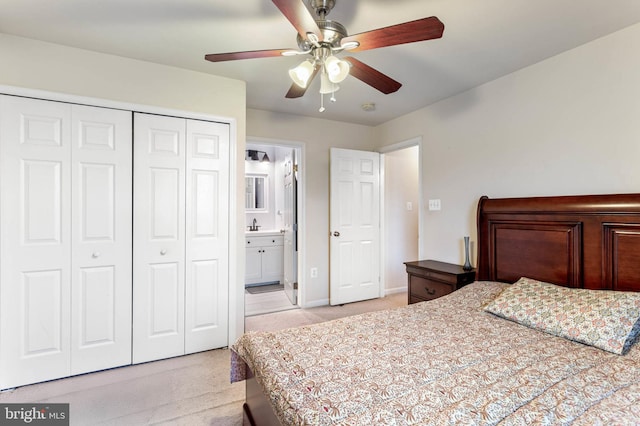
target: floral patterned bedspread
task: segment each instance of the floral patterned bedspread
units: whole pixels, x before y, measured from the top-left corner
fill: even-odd
[[[610,425],[640,424],[640,344],[636,344],[624,357],[528,328],[483,311],[482,307],[504,289],[505,284],[490,282],[476,282],[442,298],[396,309],[369,313],[318,324],[274,332],[248,332],[232,346],[232,376],[241,379],[244,360],[266,392],[280,421],[285,425],[427,425],[490,424],[513,425],[539,424]]]

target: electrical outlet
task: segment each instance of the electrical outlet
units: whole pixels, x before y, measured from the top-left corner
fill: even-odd
[[[436,211],[441,210],[441,200],[439,199],[432,199],[428,200],[428,210],[431,211]]]
[[[317,278],[318,276],[318,268],[316,267],[314,267],[310,269],[310,274],[311,278]]]

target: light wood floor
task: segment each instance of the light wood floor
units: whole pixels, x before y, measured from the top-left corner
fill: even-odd
[[[284,291],[275,291],[266,293],[252,294],[246,291],[245,292],[245,316],[263,315],[264,314],[283,311],[293,309],[297,309],[298,305],[292,305]]]
[[[14,403],[57,402],[70,404],[70,425],[98,425],[137,426],[142,425],[179,425],[192,426],[205,425],[226,426],[242,424],[242,405],[245,393],[244,382],[229,384],[229,349],[219,349],[190,355],[138,365],[130,366],[22,387],[0,393],[0,403]],[[342,306],[292,310],[264,315],[253,316],[246,319],[246,330],[272,330],[323,321],[368,311],[406,305],[406,292],[381,298]]]

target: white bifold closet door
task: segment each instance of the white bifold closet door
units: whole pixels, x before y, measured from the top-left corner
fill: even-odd
[[[0,95],[0,389],[8,388],[131,363],[131,214],[131,112]]]
[[[134,257],[133,362],[137,363],[222,347],[228,345],[228,282],[229,124],[137,113],[134,116]]]

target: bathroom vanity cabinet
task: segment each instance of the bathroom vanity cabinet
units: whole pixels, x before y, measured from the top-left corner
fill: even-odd
[[[284,269],[283,244],[283,236],[280,232],[266,233],[260,232],[260,235],[250,234],[246,236],[246,256],[245,285],[249,286],[254,285],[279,282],[280,284],[283,280]]]

